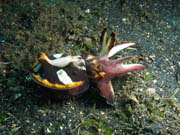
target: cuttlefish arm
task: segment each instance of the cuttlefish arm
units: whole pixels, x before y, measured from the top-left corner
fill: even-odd
[[[131,46],[135,44],[133,43],[124,43],[120,45],[117,45],[111,48],[108,55],[100,56],[95,57],[96,60],[98,64],[103,70],[103,71],[105,74],[104,78],[101,79],[97,82],[99,90],[100,90],[101,96],[105,97],[107,101],[107,103],[111,105],[113,104],[114,94],[113,88],[110,80],[114,77],[118,75],[124,74],[128,72],[136,71],[137,70],[141,70],[145,68],[145,66],[141,64],[125,64],[123,63],[132,58],[136,58],[136,56],[129,56],[121,57],[117,59],[108,59],[115,54],[119,51]]]
[[[114,93],[114,92],[111,81],[104,78],[105,79],[100,80],[98,83],[98,87],[100,91],[101,96],[105,98],[107,103],[108,104],[113,105]]]
[[[145,66],[141,64],[126,64],[122,63],[124,62],[134,57],[135,56],[125,56],[127,57],[123,57],[113,60],[111,60],[107,58],[102,60],[100,59],[98,62],[99,64],[103,69],[108,76],[113,76],[123,74],[129,72],[135,71],[137,70],[141,70],[145,68]]]

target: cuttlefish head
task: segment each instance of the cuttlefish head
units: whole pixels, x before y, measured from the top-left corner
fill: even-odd
[[[130,56],[120,57],[116,59],[109,59],[113,56],[118,52],[122,50],[131,46],[135,45],[135,43],[119,42],[116,40],[116,36],[113,32],[109,38],[107,38],[106,30],[105,32],[104,30],[101,37],[102,41],[102,48],[99,54],[100,55],[94,55],[90,53],[86,52],[82,52],[82,55],[83,57],[86,61],[86,66],[87,72],[89,76],[91,79],[96,81],[101,95],[105,98],[106,98],[107,103],[112,105],[113,103],[114,95],[114,91],[111,83],[111,79],[116,76],[130,72],[138,70],[141,70],[145,68],[145,66],[141,64],[124,64],[124,62],[130,59],[138,57],[136,56]]]

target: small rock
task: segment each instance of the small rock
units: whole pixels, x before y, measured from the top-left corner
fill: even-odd
[[[180,62],[178,62],[178,66],[180,69]]]
[[[146,92],[148,95],[152,95],[156,93],[156,89],[154,88],[148,88],[147,87]]]
[[[122,18],[122,21],[125,22],[128,20],[126,18]]]
[[[90,9],[86,9],[85,12],[86,13],[90,13]]]

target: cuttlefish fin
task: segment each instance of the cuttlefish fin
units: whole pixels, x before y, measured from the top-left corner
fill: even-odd
[[[113,105],[114,100],[113,102],[114,96],[114,91],[112,86],[111,81],[104,79],[100,80],[98,83],[98,87],[100,91],[101,96],[105,98],[106,98],[107,104]]]

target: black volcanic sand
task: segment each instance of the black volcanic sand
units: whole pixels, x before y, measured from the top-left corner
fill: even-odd
[[[121,0],[115,1],[111,0],[99,1],[87,1],[79,0],[66,2],[62,0],[47,1],[43,1],[32,0],[31,2],[26,0],[22,1],[1,1],[0,4],[0,95],[0,134],[11,135],[21,134],[50,135],[67,135],[71,134],[80,135],[120,135],[132,134],[165,135],[163,134],[178,135],[180,132],[180,41],[178,38],[180,37],[180,4],[178,0],[170,0],[166,1],[160,0],[155,1],[147,0],[143,2],[139,0],[130,1]],[[114,106],[107,105],[105,99],[101,97],[97,88],[92,82],[90,89],[85,94],[75,97],[59,100],[51,100],[38,91],[40,87],[33,82],[29,74],[32,66],[37,59],[37,54],[41,51],[51,55],[57,52],[76,55],[80,53],[81,50],[85,50],[97,52],[100,47],[99,42],[99,38],[101,31],[106,27],[109,34],[113,31],[115,31],[119,40],[127,41],[136,43],[135,49],[126,49],[117,54],[117,57],[132,55],[139,55],[141,58],[128,61],[128,63],[143,63],[147,68],[144,70],[126,74],[115,78],[112,81],[115,93],[115,102]]]

